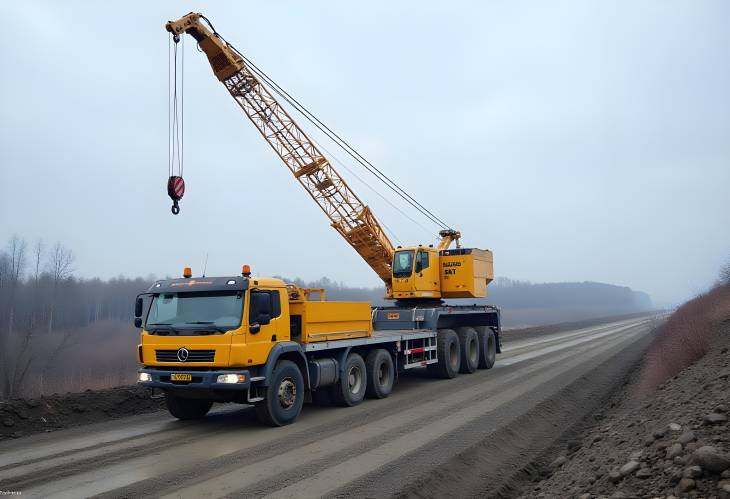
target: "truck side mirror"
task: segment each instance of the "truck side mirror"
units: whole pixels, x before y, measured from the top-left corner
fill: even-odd
[[[418,273],[422,272],[422,263],[419,259],[415,264],[415,273]]]
[[[143,312],[143,301],[142,297],[138,296],[136,299],[135,306],[135,316],[136,318],[140,318],[142,316]],[[136,325],[136,320],[135,323]]]
[[[263,291],[253,291],[250,295],[250,326],[249,331],[254,334],[260,330],[260,326],[269,324],[271,320],[272,316],[271,297],[270,293]]]
[[[134,326],[137,328],[141,328],[142,326],[142,320],[140,317],[136,317],[134,320]]]

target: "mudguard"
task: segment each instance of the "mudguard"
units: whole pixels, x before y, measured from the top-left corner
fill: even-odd
[[[306,357],[302,349],[300,344],[292,341],[283,341],[276,344],[271,350],[266,362],[259,375],[265,378],[262,382],[262,386],[268,386],[272,373],[276,363],[283,354],[288,354],[295,351],[295,355],[301,362],[297,362],[303,375],[306,387],[309,388],[310,384],[309,379],[309,371],[307,367],[307,362]]]

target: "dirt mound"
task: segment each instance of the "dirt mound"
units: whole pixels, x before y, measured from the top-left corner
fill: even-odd
[[[130,386],[102,390],[46,396],[34,399],[16,399],[0,402],[0,440],[8,438],[18,438],[30,434],[56,430],[57,429],[164,409],[164,400],[150,398],[149,391],[138,386]]]
[[[584,498],[683,497],[730,498],[730,344],[730,321],[722,324],[703,358],[657,387],[655,392],[646,394],[643,376],[636,372],[628,389],[614,396],[605,413],[594,414],[589,422],[561,449],[555,449],[550,458],[552,462],[542,470],[543,479],[538,478],[523,497],[553,498],[576,497]]]

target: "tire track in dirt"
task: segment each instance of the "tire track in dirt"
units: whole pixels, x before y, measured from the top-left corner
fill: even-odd
[[[148,415],[120,421],[120,429],[83,436],[69,431],[73,438],[65,439],[60,431],[55,438],[37,438],[38,445],[19,445],[18,454],[8,458],[4,450],[13,446],[0,444],[0,487],[7,489],[23,488],[23,495],[34,497],[104,494],[108,496],[145,496],[171,492],[176,496],[206,492],[195,485],[229,483],[229,488],[208,490],[204,495],[286,493],[287,487],[333,469],[352,458],[382,449],[391,441],[411,437],[414,428],[432,425],[445,410],[457,414],[467,413],[477,419],[500,408],[492,405],[511,393],[515,398],[523,377],[535,385],[520,392],[539,391],[547,372],[586,361],[594,350],[623,342],[626,337],[642,334],[638,330],[646,327],[645,321],[636,320],[563,333],[536,340],[531,346],[520,340],[518,349],[508,350],[498,358],[497,368],[450,380],[424,379],[419,375],[402,377],[398,388],[390,398],[347,409],[307,407],[300,421],[290,427],[271,429],[255,425],[251,409],[222,412],[203,422],[157,422]],[[453,424],[469,425],[469,418],[449,421],[439,430],[445,435],[454,430]],[[226,473],[250,476],[241,487],[237,480],[226,481]],[[261,463],[267,461],[277,472],[272,476]],[[256,464],[264,473],[259,475],[249,472]],[[135,429],[135,420],[150,421]],[[427,447],[433,438],[418,443]],[[349,486],[340,480],[336,486]],[[395,454],[395,462],[404,459]]]

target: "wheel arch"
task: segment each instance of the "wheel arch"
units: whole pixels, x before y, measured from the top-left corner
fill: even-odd
[[[289,360],[295,363],[299,368],[302,374],[306,390],[310,390],[310,380],[306,357],[301,347],[301,345],[295,342],[280,342],[275,345],[270,352],[261,374],[266,378],[263,381],[263,386],[268,386],[276,363],[280,360]]]

